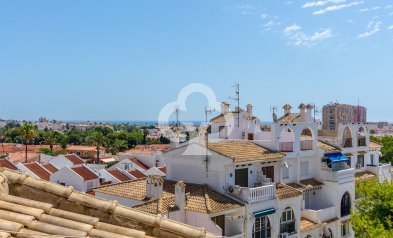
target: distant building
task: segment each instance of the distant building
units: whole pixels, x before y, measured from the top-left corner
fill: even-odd
[[[324,106],[322,111],[323,129],[325,130],[329,130],[333,131],[337,130],[337,126],[341,123],[363,123],[367,121],[367,108],[363,106],[357,106],[345,104],[332,103]]]

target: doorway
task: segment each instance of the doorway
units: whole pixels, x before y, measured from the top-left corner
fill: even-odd
[[[235,172],[235,185],[241,186],[242,187],[249,187],[248,182],[248,168],[244,168],[242,169],[236,169]]]

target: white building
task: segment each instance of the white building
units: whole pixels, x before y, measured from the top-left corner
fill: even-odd
[[[61,184],[65,186],[71,186],[75,189],[81,192],[87,192],[96,187],[99,187],[100,185],[99,175],[85,165],[81,164],[83,165],[70,167],[66,166],[62,168],[56,172],[50,175],[50,181],[56,183]]]

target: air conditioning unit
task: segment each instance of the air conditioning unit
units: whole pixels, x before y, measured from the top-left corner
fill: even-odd
[[[288,238],[289,234],[288,233],[284,233],[282,234],[281,234],[277,237],[280,238]]]

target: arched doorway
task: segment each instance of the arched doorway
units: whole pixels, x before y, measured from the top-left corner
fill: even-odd
[[[348,192],[345,192],[343,196],[341,202],[341,217],[344,217],[350,215],[351,205],[351,200],[350,196]]]
[[[266,216],[262,217],[260,217],[255,219],[253,230],[253,238],[271,238],[271,227],[269,218]]]

